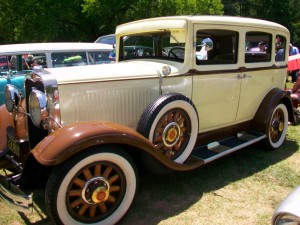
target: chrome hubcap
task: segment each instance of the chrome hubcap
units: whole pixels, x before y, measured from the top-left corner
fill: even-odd
[[[105,178],[101,177],[96,177],[87,181],[82,190],[82,197],[86,203],[91,204],[97,204],[105,201],[108,199],[109,195],[110,186],[108,181]]]
[[[164,146],[170,147],[174,146],[177,142],[179,138],[181,133],[180,134],[180,129],[179,125],[175,122],[171,122],[173,123],[169,123],[165,128],[163,132],[162,139],[163,137],[163,143],[166,145]]]

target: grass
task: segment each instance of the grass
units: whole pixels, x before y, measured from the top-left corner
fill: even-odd
[[[157,224],[164,225],[180,225],[184,224],[197,225],[225,225],[229,224],[250,225],[265,225],[270,224],[272,215],[276,207],[283,199],[289,193],[300,184],[300,127],[289,125],[287,139],[281,148],[275,151],[266,151],[259,143],[213,162],[194,171],[183,173],[176,173],[164,176],[155,176],[145,173],[140,173],[140,187],[132,207],[121,221],[119,225],[142,225],[146,224],[151,225]],[[34,194],[35,211],[31,214],[27,215],[13,211],[0,203],[0,225],[46,224],[50,225],[44,206],[43,190],[36,190]]]

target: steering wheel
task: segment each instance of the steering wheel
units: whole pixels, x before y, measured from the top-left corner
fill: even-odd
[[[184,59],[184,53],[185,49],[182,47],[173,47],[175,48],[171,48],[168,53],[168,57],[172,57],[178,59]]]

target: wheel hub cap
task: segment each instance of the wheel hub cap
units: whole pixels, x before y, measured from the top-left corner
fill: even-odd
[[[165,128],[162,136],[164,144],[168,147],[170,147],[174,146],[177,142],[180,136],[180,128],[178,124],[174,122],[173,122],[169,124],[165,127]]]
[[[282,122],[280,122],[279,127],[279,131],[282,132],[284,128],[284,123]]]
[[[272,124],[272,130],[275,131],[281,131],[279,132],[283,131],[284,127],[284,126],[283,122],[280,122],[277,118],[275,119],[274,120]]]
[[[110,187],[109,183],[105,178],[101,177],[96,177],[87,181],[82,191],[82,197],[86,203],[91,204],[97,204],[101,202],[103,202],[107,200],[109,196],[109,191]]]

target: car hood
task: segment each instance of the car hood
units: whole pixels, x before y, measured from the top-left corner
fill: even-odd
[[[43,73],[53,74],[57,80],[58,84],[71,83],[83,82],[106,81],[114,80],[131,79],[137,79],[154,77],[158,77],[162,72],[162,68],[165,66],[169,66],[171,70],[172,75],[178,74],[178,69],[174,66],[167,64],[157,62],[139,61],[132,61],[128,62],[125,62],[106,64],[86,66],[66,67],[60,68],[53,68],[45,69]]]

